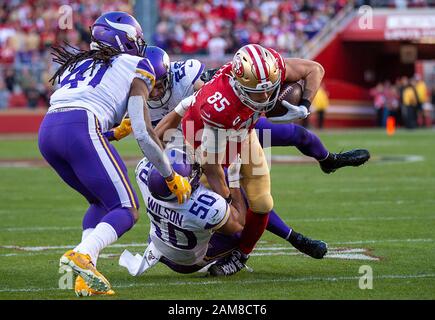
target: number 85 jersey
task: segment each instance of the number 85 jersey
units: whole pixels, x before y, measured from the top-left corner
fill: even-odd
[[[244,105],[237,96],[229,82],[230,78],[231,64],[230,62],[219,69],[213,78],[200,89],[195,95],[192,104],[183,119],[182,126],[185,137],[190,144],[196,149],[201,143],[201,139],[198,139],[197,132],[202,129],[206,125],[217,129],[230,130],[237,132],[241,135],[247,136],[247,131],[253,128],[261,114],[252,110]],[[196,141],[189,141],[194,137]],[[194,134],[191,133],[193,128]]]
[[[136,179],[147,207],[147,211],[150,221],[150,236],[151,240],[159,251],[168,259],[180,265],[189,265],[200,264],[205,256],[208,248],[208,244],[214,231],[220,228],[227,222],[230,212],[230,208],[224,198],[212,191],[201,185],[193,192],[189,200],[183,204],[179,205],[176,200],[175,202],[162,201],[154,197],[150,192],[147,185],[147,180],[148,172],[153,165],[145,159],[138,164],[136,171]]]
[[[106,66],[100,63],[96,64],[94,70],[92,70],[93,59],[86,59],[82,61],[72,70],[68,70],[63,73],[59,81],[60,88],[53,93],[50,99],[50,110],[65,107],[80,107],[88,110],[96,116],[101,124],[103,133],[121,122],[127,110],[127,103],[132,81],[136,78],[142,79],[147,85],[149,92],[152,90],[155,82],[155,76],[154,69],[148,59],[127,54],[121,54],[111,59],[111,66]]]

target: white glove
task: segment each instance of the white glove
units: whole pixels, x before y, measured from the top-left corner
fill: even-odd
[[[242,163],[241,157],[238,153],[236,160],[232,163],[230,165],[227,170],[228,176],[229,188],[240,188],[240,178],[241,180],[240,170]]]
[[[276,123],[286,123],[294,121],[300,119],[305,119],[310,113],[307,108],[303,105],[297,106],[293,105],[288,102],[284,100],[280,103],[288,109],[287,113],[282,116],[270,117],[268,118],[271,122]]]
[[[195,101],[196,99],[194,95],[192,95],[182,100],[174,109],[175,112],[181,117],[183,117],[189,108]]]

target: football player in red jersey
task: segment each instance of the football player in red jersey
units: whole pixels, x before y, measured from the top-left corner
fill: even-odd
[[[273,199],[271,195],[269,168],[262,148],[255,133],[252,129],[262,114],[272,109],[276,102],[281,85],[285,82],[295,82],[301,79],[305,79],[305,87],[300,107],[288,104],[288,111],[286,115],[279,117],[278,121],[289,121],[307,117],[309,106],[320,85],[324,72],[321,65],[313,61],[298,59],[283,59],[276,51],[251,43],[239,49],[231,62],[223,66],[216,74],[211,81],[205,84],[191,99],[189,108],[183,119],[183,133],[188,143],[201,150],[203,169],[211,189],[231,201],[222,166],[230,163],[239,151],[242,155],[241,182],[247,197],[249,207],[245,226],[241,236],[239,250],[235,250],[232,255],[217,262],[210,270],[211,275],[231,275],[241,270],[250,253],[261,236],[267,224],[269,211],[273,209]]]

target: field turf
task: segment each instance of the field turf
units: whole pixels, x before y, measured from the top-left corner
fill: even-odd
[[[131,277],[126,270],[118,266],[118,258],[124,247],[133,252],[142,252],[147,238],[149,224],[142,205],[140,222],[113,246],[105,249],[98,265],[99,269],[111,282],[117,295],[111,297],[92,297],[88,299],[369,299],[435,299],[435,130],[398,131],[390,138],[382,130],[318,131],[327,148],[334,152],[359,147],[369,149],[373,157],[368,164],[358,168],[343,168],[330,175],[323,174],[315,162],[272,165],[271,177],[276,211],[296,230],[308,236],[328,242],[330,255],[321,261],[297,253],[287,242],[266,231],[248,263],[254,272],[243,271],[230,278],[206,278],[203,274],[181,275],[173,272],[163,265],[157,266],[139,278]],[[73,291],[59,289],[59,258],[67,250],[74,247],[81,239],[81,221],[87,206],[82,197],[68,188],[50,168],[41,164],[35,137],[4,137],[0,138],[0,299],[77,299]],[[123,157],[139,157],[139,150],[134,140],[127,139],[115,144]],[[369,266],[373,273],[373,289],[360,290],[360,266]],[[274,148],[273,154],[300,156],[299,152],[293,148]],[[134,168],[130,167],[131,179]]]

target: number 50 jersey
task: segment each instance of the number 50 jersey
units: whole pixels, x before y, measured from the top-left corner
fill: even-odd
[[[188,201],[180,206],[177,202],[171,202],[161,201],[152,196],[147,185],[147,180],[148,172],[153,165],[145,159],[138,164],[136,171],[136,179],[142,193],[144,201],[147,207],[147,213],[150,219],[151,224],[150,229],[150,236],[151,240],[159,251],[168,259],[180,265],[192,265],[201,263],[207,251],[209,241],[214,231],[224,225],[229,218],[230,210],[226,201],[219,195],[201,185],[193,193]]]
[[[155,76],[154,69],[148,59],[127,54],[121,54],[111,59],[111,66],[106,66],[100,63],[96,64],[94,70],[92,70],[93,59],[86,59],[82,61],[72,70],[68,70],[63,73],[60,79],[60,88],[53,93],[50,99],[50,110],[65,107],[80,107],[88,110],[93,113],[97,117],[101,124],[103,133],[121,122],[127,110],[127,105],[131,84],[134,78],[140,78],[146,82],[149,93],[152,89],[155,82]]]

